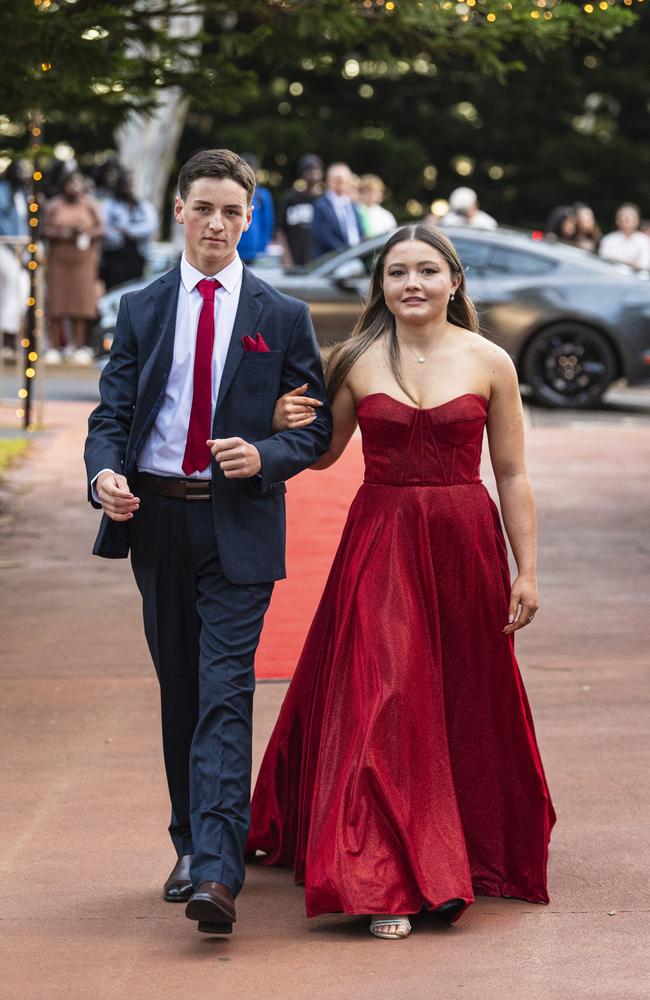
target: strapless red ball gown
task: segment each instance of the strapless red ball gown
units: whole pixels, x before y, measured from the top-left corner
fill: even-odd
[[[363,398],[358,410],[365,460],[365,480],[352,504],[332,569],[262,764],[253,799],[248,852],[265,851],[267,863],[293,866],[296,881],[304,882],[308,916],[330,912],[411,914],[457,898],[469,905],[475,893],[548,903],[546,874],[549,836],[555,817],[536,741],[530,710],[510,638],[501,634],[508,617],[510,581],[506,546],[497,509],[478,476],[488,402],[479,395],[467,394],[422,411],[379,392]]]

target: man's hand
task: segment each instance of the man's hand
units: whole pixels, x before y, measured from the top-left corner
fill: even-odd
[[[261,471],[261,460],[258,450],[251,444],[238,437],[210,440],[206,442],[216,460],[220,466],[226,478],[251,478]]]
[[[134,514],[139,508],[139,499],[130,492],[126,477],[109,471],[105,471],[100,474],[95,482],[95,489],[98,498],[106,515],[114,521],[126,521],[132,519]]]

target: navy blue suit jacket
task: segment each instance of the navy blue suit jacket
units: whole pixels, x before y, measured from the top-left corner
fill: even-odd
[[[343,249],[349,246],[347,234],[342,229],[338,217],[330,199],[327,195],[323,195],[314,202],[314,212],[312,226],[313,255],[317,257],[333,250]],[[363,239],[363,229],[361,217],[357,207],[353,205],[360,236]]]
[[[261,475],[250,479],[226,479],[214,460],[212,464],[212,505],[217,543],[223,572],[232,583],[261,583],[285,577],[285,480],[313,464],[327,449],[332,431],[319,351],[306,304],[278,292],[244,268],[240,300],[216,404],[212,432],[213,438],[241,437],[256,446],[262,459]],[[162,405],[172,362],[180,273],[179,265],[141,290],[122,296],[110,359],[100,378],[100,403],[90,416],[85,452],[90,502],[96,507],[89,484],[103,468],[123,473],[131,483],[137,471],[138,454]],[[310,427],[273,434],[271,423],[276,400],[282,393],[309,382],[309,394],[325,402]],[[127,557],[131,522],[116,522],[103,515],[93,554],[111,558]],[[260,332],[269,348],[269,352],[244,352],[242,337]]]

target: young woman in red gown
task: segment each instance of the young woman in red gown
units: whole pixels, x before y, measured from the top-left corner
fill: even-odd
[[[408,916],[426,908],[455,921],[478,893],[548,903],[546,874],[549,834],[555,818],[537,745],[529,706],[513,650],[513,634],[533,621],[537,608],[535,507],[524,458],[522,409],[515,369],[507,353],[479,335],[476,313],[466,293],[463,269],[452,243],[438,231],[419,224],[398,230],[376,260],[367,306],[351,338],[336,349],[328,362],[328,381],[335,428],[329,451],[314,468],[324,469],[339,458],[359,422],[365,459],[365,479],[353,501],[329,578],[261,767],[253,799],[248,852],[264,851],[266,863],[293,866],[295,879],[305,884],[307,916],[338,912],[370,915],[373,934],[402,939],[411,931]],[[478,477],[485,427],[504,523],[519,573],[511,586],[506,545],[497,508]],[[283,426],[300,426],[314,417],[303,388],[278,402],[277,418]]]

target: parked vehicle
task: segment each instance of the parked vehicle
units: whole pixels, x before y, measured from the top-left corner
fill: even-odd
[[[646,276],[573,247],[534,239],[530,234],[509,230],[479,231],[465,227],[448,227],[445,231],[456,245],[466,273],[469,291],[478,308],[483,333],[511,354],[522,384],[527,384],[537,401],[556,407],[586,408],[595,405],[611,383],[624,377],[630,385],[650,378],[650,279]],[[382,236],[320,258],[302,267],[284,270],[273,261],[254,267],[257,273],[276,288],[309,303],[319,343],[324,347],[347,337],[361,311],[374,258],[387,237]],[[102,322],[108,341],[122,293],[147,284],[143,281],[113,291],[100,302]]]

